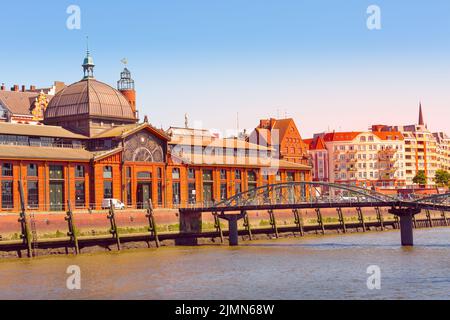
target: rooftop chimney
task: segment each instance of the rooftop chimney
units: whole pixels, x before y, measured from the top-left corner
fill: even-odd
[[[30,87],[30,91],[35,91],[36,90],[36,86],[32,85]]]
[[[14,85],[11,89],[11,91],[18,92],[19,90],[19,86],[18,85]]]
[[[25,92],[26,90],[26,86],[24,85],[22,85],[22,92]]]
[[[3,82],[0,88],[2,90],[0,91],[5,91],[5,85]]]

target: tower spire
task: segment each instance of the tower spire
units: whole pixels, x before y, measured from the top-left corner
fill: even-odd
[[[418,124],[422,126],[425,125],[423,114],[422,105],[420,101],[419,108],[419,122]]]
[[[94,61],[91,55],[90,56],[89,45],[89,39],[90,38],[86,37],[86,56],[82,65],[84,73],[84,77],[83,80],[92,79],[94,78],[94,74],[93,71],[95,66]]]

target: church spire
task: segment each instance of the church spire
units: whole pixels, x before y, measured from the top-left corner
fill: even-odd
[[[87,51],[86,56],[82,65],[84,73],[84,77],[83,80],[92,79],[94,78],[94,74],[93,71],[95,66],[93,58],[90,54],[89,48],[88,37],[87,38]]]
[[[419,122],[418,124],[422,126],[425,125],[423,114],[421,102],[420,101],[419,108]]]

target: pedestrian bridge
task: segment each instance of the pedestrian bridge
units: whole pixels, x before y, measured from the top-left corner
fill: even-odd
[[[339,219],[343,224],[342,208],[357,208],[358,214],[362,215],[361,208],[372,207],[379,213],[379,208],[390,208],[389,212],[399,218],[403,245],[409,246],[413,245],[413,224],[414,216],[425,210],[437,210],[443,212],[450,212],[450,193],[412,200],[405,200],[399,197],[383,194],[373,190],[350,185],[318,182],[291,182],[263,186],[246,191],[208,207],[198,208],[186,208],[180,209],[180,214],[185,215],[209,212],[219,219],[227,220],[229,224],[230,245],[238,245],[238,220],[247,219],[248,212],[264,210],[268,212],[272,222],[275,218],[276,211],[283,210],[292,210],[297,222],[299,209],[315,209],[318,214],[320,223],[320,209],[327,208],[337,208]],[[364,222],[361,216],[360,221]]]

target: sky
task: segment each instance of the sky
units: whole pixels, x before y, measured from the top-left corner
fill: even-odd
[[[415,1],[397,0],[185,0],[111,1],[101,0],[79,1],[49,0],[23,1],[2,1],[0,12],[0,26],[2,33],[0,52],[1,82],[10,87],[16,84],[48,86],[57,80],[69,84],[80,80],[82,76],[81,64],[86,50],[86,36],[89,36],[89,47],[96,64],[95,77],[115,87],[123,66],[120,61],[125,57],[136,83],[138,106],[141,117],[147,115],[151,123],[157,127],[182,126],[187,112],[190,124],[225,131],[241,128],[253,129],[263,117],[293,117],[303,137],[328,130],[365,131],[372,124],[412,124],[418,121],[418,105],[421,100],[430,130],[450,132],[450,0]],[[367,29],[367,7],[377,5],[381,11],[381,30]],[[79,5],[81,28],[72,30],[67,27],[69,5]]]

